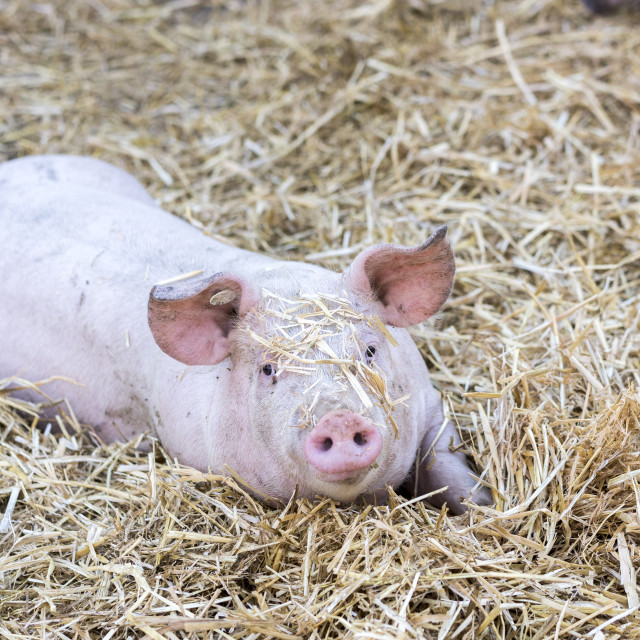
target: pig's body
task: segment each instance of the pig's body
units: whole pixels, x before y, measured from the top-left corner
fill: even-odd
[[[411,398],[394,409],[399,434],[395,438],[380,408],[363,410],[361,400],[350,388],[336,387],[329,372],[318,368],[311,424],[295,429],[296,405],[309,389],[310,377],[284,372],[278,378],[265,347],[248,339],[249,331],[275,332],[262,313],[265,290],[289,301],[307,292],[343,296],[362,314],[377,313],[383,306],[363,293],[364,268],[352,268],[351,279],[312,265],[277,261],[219,243],[157,207],[138,182],[124,172],[94,159],[45,155],[13,161],[0,166],[0,328],[0,377],[16,375],[35,381],[59,375],[77,381],[52,380],[42,388],[53,400],[68,398],[79,419],[93,425],[103,440],[129,439],[147,429],[158,436],[168,452],[187,465],[223,473],[229,468],[260,493],[287,499],[297,485],[304,496],[327,495],[342,501],[383,492],[386,485],[398,486],[410,471],[418,446],[428,447],[442,425],[442,410],[420,354],[405,329],[389,328],[400,346],[393,347],[370,327],[355,322],[350,333],[365,334],[364,344],[375,344],[376,365],[386,374],[389,393],[394,399],[409,394]],[[449,425],[436,445],[436,461],[418,482],[423,492],[447,484],[450,490],[441,495],[456,512],[473,487],[464,456],[448,451],[453,430]],[[336,334],[325,339],[341,357],[354,358],[354,347]],[[203,275],[156,289],[150,299],[153,283],[198,270]],[[346,428],[345,455],[336,453]],[[201,317],[212,325],[201,339]],[[327,463],[321,457],[336,442]]]

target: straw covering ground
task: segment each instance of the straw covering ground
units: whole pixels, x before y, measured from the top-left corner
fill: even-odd
[[[12,398],[18,379],[0,381],[0,631],[2,638],[168,638],[498,638],[503,639],[640,638],[638,575],[640,554],[640,15],[592,18],[576,0],[460,1],[397,0],[170,2],[0,0],[0,161],[35,153],[91,154],[135,173],[164,207],[238,246],[342,269],[363,248],[374,242],[420,243],[440,224],[448,224],[458,263],[455,290],[436,327],[414,332],[474,464],[493,491],[495,506],[455,518],[391,494],[388,506],[353,507],[293,500],[284,507],[267,506],[246,495],[229,480],[197,472],[169,460],[155,442],[151,454],[136,452],[136,444],[101,446],[66,406],[59,433],[33,428],[35,412]]]

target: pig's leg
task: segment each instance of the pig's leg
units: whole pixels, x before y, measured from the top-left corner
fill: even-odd
[[[455,514],[465,513],[466,507],[460,502],[470,497],[477,504],[487,505],[492,504],[491,494],[486,487],[480,487],[474,491],[477,482],[472,476],[466,457],[462,452],[451,450],[459,445],[460,441],[452,422],[448,422],[442,430],[439,425],[433,426],[427,433],[422,442],[417,467],[417,479],[414,483],[416,495],[423,495],[447,486],[446,490],[426,499],[433,505],[439,507],[446,502],[449,509]]]

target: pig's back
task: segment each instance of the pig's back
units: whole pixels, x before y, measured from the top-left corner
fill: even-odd
[[[116,423],[144,425],[148,417],[121,415],[131,407],[144,407],[156,357],[160,355],[146,323],[148,293],[155,282],[183,273],[201,269],[212,272],[234,270],[251,258],[251,265],[269,260],[217,243],[183,221],[160,209],[134,178],[116,168],[88,158],[60,157],[24,158],[0,166],[0,378],[17,374],[29,380],[41,380],[56,374],[82,382],[84,388],[56,381],[45,388],[52,397],[69,397],[81,419],[96,424],[108,416],[119,416]]]
[[[41,185],[46,184],[50,186],[58,185],[62,187],[81,187],[118,195],[149,205],[155,204],[140,182],[126,172],[100,160],[88,157],[59,155],[42,155],[25,157],[0,164],[0,194],[7,192],[21,184]]]
[[[137,180],[124,171],[93,158],[54,155],[26,157],[0,165],[0,245],[3,249],[4,258],[0,254],[0,265],[32,264],[47,255],[58,256],[62,253],[77,254],[92,250],[118,258],[119,272],[124,278],[128,271],[144,268],[145,281],[151,282],[191,270],[230,270],[238,265],[263,266],[272,260],[212,240],[186,222],[159,208]]]

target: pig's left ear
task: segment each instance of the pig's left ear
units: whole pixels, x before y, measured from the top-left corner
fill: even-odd
[[[455,271],[455,263],[452,250],[446,238],[447,226],[441,226],[419,247],[409,248],[389,244],[370,247],[359,254],[345,273],[345,280],[348,287],[367,296],[372,296],[381,303],[380,317],[387,324],[398,327],[406,327],[420,323],[438,311],[447,299],[452,288]]]
[[[230,350],[229,336],[233,328],[234,321],[258,304],[258,295],[248,283],[240,277],[220,273],[213,276],[154,286],[150,294],[148,305],[148,322],[154,338],[160,349],[173,358],[187,365],[215,365],[228,357]]]

